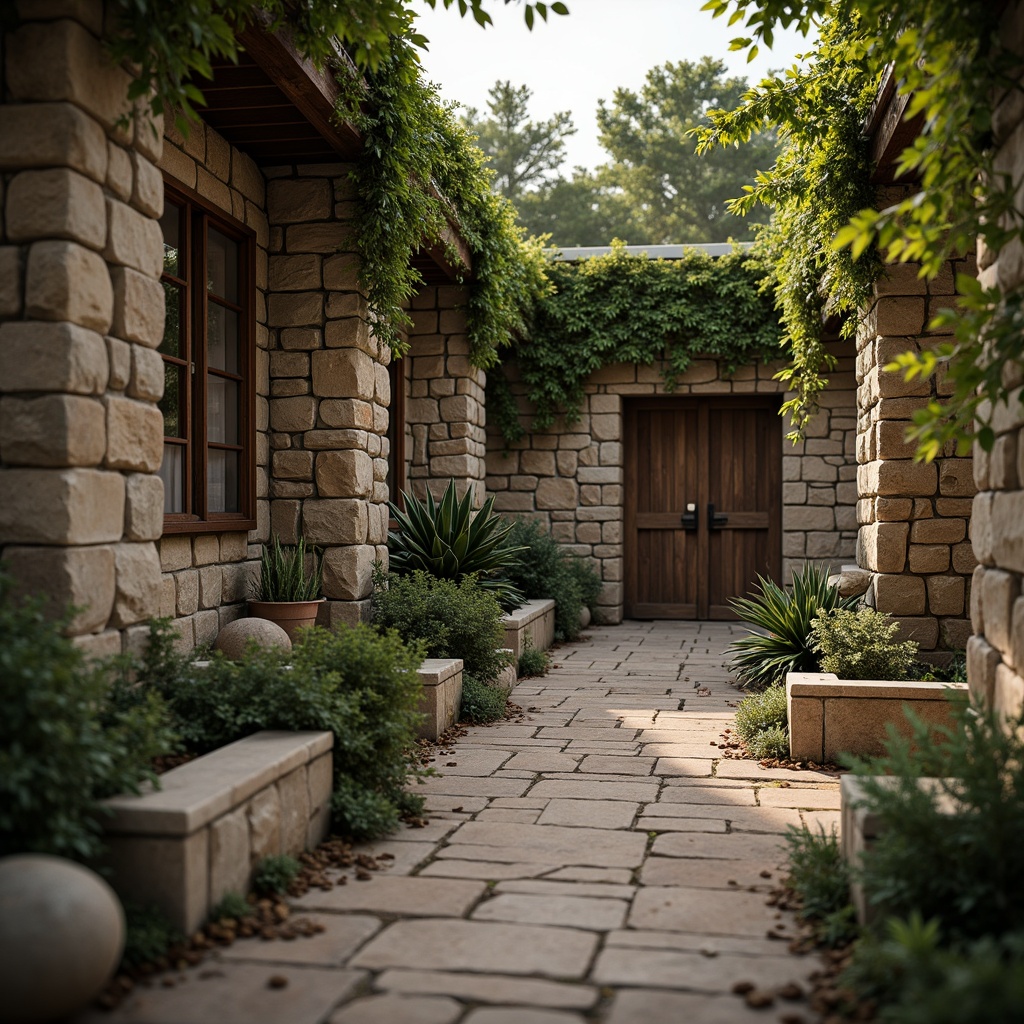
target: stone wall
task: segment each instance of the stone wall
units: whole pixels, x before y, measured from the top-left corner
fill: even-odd
[[[119,128],[127,108],[128,75],[111,64],[98,42],[104,11],[99,0],[21,6],[24,22],[6,36],[0,127],[0,501],[0,554],[23,589],[47,597],[54,612],[72,604],[80,609],[69,630],[90,653],[107,654],[121,650],[123,631],[160,612],[160,563],[155,543],[162,529],[163,489],[157,473],[162,455],[162,419],[157,403],[163,392],[163,366],[158,352],[164,321],[159,218],[163,207],[163,186],[159,169],[162,127],[142,117]]]
[[[1024,410],[1019,400],[1024,379],[1024,364],[1020,361],[1006,366],[1003,377],[1015,391],[1008,406],[999,405],[992,412],[992,425],[998,436],[991,454],[975,447],[974,470],[978,493],[974,500],[971,535],[979,565],[975,571],[971,593],[971,615],[974,632],[968,646],[968,674],[972,694],[1008,715],[1017,715],[1024,706],[1024,602],[1020,589],[1024,572]],[[1024,159],[1024,112],[1015,89],[1011,88],[995,107],[993,124],[998,150],[994,171],[1013,174],[1018,182]],[[1024,249],[1018,240],[1007,245],[997,260],[980,244],[978,252],[979,279],[983,285],[1007,291],[1024,285]],[[1012,4],[1003,19],[1003,43],[1020,53],[1024,47],[1024,5]]]
[[[217,132],[202,121],[192,124],[186,138],[171,123],[167,127],[159,166],[169,182],[195,191],[209,206],[237,220],[255,232],[255,307],[256,461],[257,529],[249,532],[237,531],[165,534],[160,541],[161,585],[159,615],[171,618],[186,647],[213,643],[221,627],[245,613],[250,584],[258,570],[260,544],[270,537],[268,411],[270,334],[267,327],[269,276],[268,267],[269,225],[266,210],[267,197],[264,175],[248,156],[231,145]]]
[[[465,312],[458,307],[466,302],[466,289],[455,285],[425,286],[412,300],[411,315],[414,323],[409,332],[409,389],[405,412],[411,447],[407,450],[409,484],[413,493],[422,498],[428,486],[437,497],[450,479],[455,478],[459,495],[472,486],[475,506],[483,505],[486,494],[485,372],[470,364]]]
[[[592,561],[603,581],[598,614],[604,622],[620,622],[623,614],[623,398],[666,394],[660,366],[614,365],[589,376],[579,420],[569,426],[560,419],[547,431],[530,431],[530,409],[512,363],[505,370],[529,433],[508,448],[493,427],[488,435],[487,488],[496,495],[495,508],[508,514],[539,519],[557,541]],[[783,572],[786,577],[806,560],[825,561],[836,567],[853,557],[855,538],[856,467],[854,461],[856,419],[853,345],[835,345],[838,367],[830,377],[832,385],[822,396],[820,411],[808,428],[806,440],[795,446],[783,440]],[[723,377],[715,360],[700,359],[678,381],[675,395],[783,394],[782,384],[772,379],[779,365],[742,366],[731,379]],[[779,430],[786,434],[787,425],[780,417]]]
[[[268,210],[271,224],[269,317],[270,339],[270,393],[269,410],[271,527],[284,541],[293,542],[300,535],[324,549],[324,592],[328,600],[320,619],[323,625],[368,619],[373,561],[387,565],[389,372],[390,350],[375,338],[369,325],[365,298],[360,290],[352,226],[355,203],[347,164],[289,166],[268,169]]]
[[[939,310],[952,304],[956,273],[973,273],[973,260],[950,261],[933,281],[924,282],[913,265],[894,265],[876,286],[874,302],[860,325],[857,344],[858,414],[858,564],[872,573],[867,602],[901,620],[904,635],[917,640],[923,650],[964,648],[971,630],[967,615],[971,573],[976,564],[967,532],[975,486],[970,458],[957,458],[952,448],[931,463],[914,462],[915,443],[905,440],[913,413],[931,398],[948,393],[941,379],[905,381],[901,373],[884,370],[899,353],[947,340],[925,328]]]

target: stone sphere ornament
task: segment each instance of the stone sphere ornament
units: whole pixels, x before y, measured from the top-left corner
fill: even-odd
[[[83,1008],[100,993],[117,968],[124,950],[125,924],[122,906],[111,887],[93,871],[66,859],[42,854],[23,854],[0,859],[0,1016],[8,1024],[39,1024],[61,1019]]]
[[[223,652],[229,660],[239,660],[243,658],[251,641],[255,641],[262,648],[281,647],[289,651],[292,647],[292,642],[284,628],[269,620],[256,617],[249,617],[234,620],[221,629],[215,643],[215,649]]]

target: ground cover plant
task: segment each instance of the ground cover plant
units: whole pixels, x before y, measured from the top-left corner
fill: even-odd
[[[404,510],[395,503],[388,503],[398,528],[388,533],[390,572],[400,576],[419,570],[426,572],[438,579],[458,582],[471,577],[481,589],[491,592],[506,612],[522,604],[523,595],[507,575],[521,550],[509,539],[514,524],[493,512],[494,497],[489,497],[479,511],[473,511],[473,489],[468,487],[461,500],[457,494],[455,480],[450,479],[439,503],[428,490],[424,502],[403,491]]]
[[[829,568],[823,564],[807,563],[793,575],[792,590],[788,591],[768,578],[758,576],[758,592],[747,598],[732,598],[730,604],[741,619],[765,632],[754,631],[731,644],[732,665],[744,687],[761,688],[784,680],[786,673],[817,671],[819,658],[811,646],[811,632],[814,619],[835,609],[853,609],[859,600],[855,597],[843,598],[829,582]]]
[[[84,861],[101,851],[102,799],[123,792],[138,792],[143,782],[156,780],[151,760],[177,746],[177,735],[161,695],[134,693],[119,662],[89,662],[62,632],[69,618],[49,619],[41,600],[17,598],[10,577],[0,572],[0,855],[22,852],[50,853]]]
[[[503,689],[480,679],[471,673],[464,673],[459,716],[460,720],[474,724],[483,724],[495,721],[503,717],[508,706],[507,694]]]
[[[416,643],[407,644],[392,632],[380,633],[365,625],[333,632],[316,627],[300,632],[292,650],[251,647],[242,659],[233,663],[215,651],[206,667],[198,671],[192,663],[195,653],[181,654],[174,650],[175,634],[167,622],[153,625],[147,649],[133,667],[141,692],[154,691],[164,699],[187,748],[201,754],[262,729],[306,730],[317,729],[333,732],[334,789],[332,799],[333,828],[356,839],[382,835],[395,828],[402,814],[420,810],[422,800],[404,791],[408,775],[414,772],[413,750],[420,716],[417,710],[421,691],[417,669],[424,655]]]
[[[735,728],[751,755],[757,759],[788,757],[789,751],[787,697],[785,686],[773,684],[762,691],[750,694],[738,706],[736,711]]]
[[[915,678],[918,644],[911,640],[900,641],[895,638],[901,626],[889,615],[867,607],[856,610],[836,608],[827,614],[816,617],[812,622],[809,649],[817,654],[820,671],[834,674],[841,679],[884,680],[902,680]]]
[[[562,641],[574,641],[581,632],[580,617],[583,608],[594,609],[601,589],[601,582],[596,572],[588,562],[566,549],[545,532],[537,520],[516,520],[509,537],[510,543],[523,549],[507,570],[509,578],[528,599],[549,598],[555,600],[555,639]]]
[[[548,652],[535,647],[531,637],[527,636],[518,663],[518,675],[528,677],[544,676],[547,672],[550,660]]]

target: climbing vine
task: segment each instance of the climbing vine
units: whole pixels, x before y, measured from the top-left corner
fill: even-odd
[[[669,391],[698,355],[717,359],[725,375],[757,359],[768,361],[780,358],[780,328],[771,297],[762,286],[766,268],[757,256],[741,250],[715,258],[698,249],[688,250],[681,260],[656,260],[629,254],[620,242],[607,254],[575,262],[553,262],[548,269],[551,291],[536,303],[529,337],[514,344],[512,352],[531,407],[535,429],[545,429],[559,413],[571,423],[578,417],[587,377],[603,367],[618,363],[649,365],[660,362],[666,387]],[[496,421],[505,439],[512,442],[522,435],[516,408],[502,376],[493,374],[488,399],[488,416]]]
[[[762,201],[774,211],[762,248],[776,261],[775,288],[795,360],[787,373],[797,394],[789,408],[798,429],[812,412],[828,361],[810,336],[823,308],[854,309],[885,261],[918,262],[924,277],[934,277],[948,258],[972,250],[978,241],[992,260],[1009,243],[1024,244],[1024,215],[1015,202],[1021,175],[993,164],[998,141],[992,117],[996,102],[1018,87],[1019,58],[1001,44],[998,27],[1004,6],[979,0],[832,0],[708,0],[705,9],[744,24],[749,34],[732,41],[735,50],[771,44],[774,27],[819,28],[819,39],[807,71],[789,71],[750,90],[738,110],[717,113],[700,137],[701,147],[742,142],[764,117],[780,123],[785,143],[779,160],[736,205],[738,209]],[[942,312],[933,326],[952,330],[951,338],[923,352],[908,352],[889,366],[911,377],[943,371],[953,395],[934,400],[916,414],[913,432],[920,458],[933,459],[952,441],[963,454],[974,439],[988,449],[995,439],[990,423],[995,407],[1013,401],[1014,375],[1005,373],[1006,363],[1021,360],[1024,289],[1000,291],[961,277],[959,309]],[[905,118],[924,117],[917,139],[900,155],[896,170],[919,189],[882,210],[874,210],[867,161],[857,122],[890,61],[899,93],[909,97]],[[820,186],[803,168],[814,163]],[[833,117],[842,129],[830,130]]]

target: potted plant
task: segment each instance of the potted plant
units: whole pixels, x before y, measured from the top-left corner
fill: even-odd
[[[250,615],[272,621],[279,625],[293,638],[297,629],[313,625],[317,617],[319,606],[324,600],[320,595],[323,571],[321,554],[315,546],[307,548],[303,538],[295,546],[283,546],[275,535],[271,544],[263,547],[259,580],[253,586],[249,607]]]

